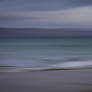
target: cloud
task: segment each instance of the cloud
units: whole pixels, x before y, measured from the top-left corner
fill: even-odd
[[[21,12],[6,12],[6,14],[3,13],[0,17],[3,17],[2,24],[1,26],[7,26],[12,27],[10,26],[15,27],[13,26],[18,27],[62,27],[60,28],[65,27],[74,27],[78,28],[76,27],[83,28],[92,28],[92,17],[91,19],[92,13],[92,7],[90,6],[88,7],[83,7],[70,9],[66,10],[50,11],[43,11],[37,12],[39,11],[27,12],[29,11]]]
[[[85,27],[89,28],[92,27],[92,17],[91,19],[92,13],[92,0],[0,0],[0,27]]]
[[[5,1],[1,1],[0,6],[0,11],[6,11],[4,12],[9,11],[41,11],[56,10],[66,9],[80,7],[85,6],[92,5],[92,0],[3,0]]]

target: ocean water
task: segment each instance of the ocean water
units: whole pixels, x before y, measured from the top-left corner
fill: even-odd
[[[56,68],[72,68],[88,66],[92,66],[92,37],[61,37],[56,38],[14,38],[0,39],[0,66],[6,67],[5,66],[9,67],[10,66],[15,67],[30,68],[35,69]]]

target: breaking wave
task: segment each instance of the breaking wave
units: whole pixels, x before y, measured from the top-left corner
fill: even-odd
[[[6,70],[7,71],[15,72],[16,70],[16,72],[21,71],[27,72],[36,71],[50,71],[63,70],[68,70],[81,69],[87,69],[88,67],[88,69],[92,68],[92,60],[90,59],[76,58],[67,58],[63,60],[65,61],[63,62],[59,62],[54,64],[53,62],[53,64],[49,64],[44,66],[34,67],[11,67],[9,66],[10,67],[6,66],[3,67],[2,65],[2,69]]]

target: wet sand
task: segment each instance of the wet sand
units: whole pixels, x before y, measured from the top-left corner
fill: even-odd
[[[85,69],[83,70],[68,70],[52,71],[39,71],[37,72],[38,71],[32,72],[0,72],[0,92],[92,92],[92,69]]]

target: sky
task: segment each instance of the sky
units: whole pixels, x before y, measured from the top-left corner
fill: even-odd
[[[0,0],[0,27],[11,28],[91,28],[92,30],[92,0]]]

